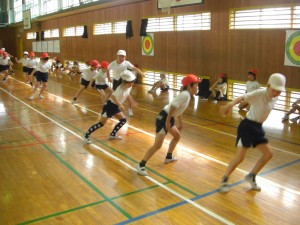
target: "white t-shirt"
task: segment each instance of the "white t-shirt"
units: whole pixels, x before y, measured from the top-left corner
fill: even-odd
[[[48,61],[45,63],[41,60],[36,67],[36,70],[41,72],[44,73],[48,73],[51,67],[51,65]]]
[[[243,97],[245,101],[249,102],[252,105],[246,115],[246,118],[253,121],[260,123],[263,123],[268,117],[276,102],[278,98],[279,97],[271,98],[270,96],[267,90],[268,89],[259,89],[261,90],[256,90],[252,92],[244,94]]]
[[[91,81],[96,74],[97,74],[97,70],[91,71],[91,69],[89,68],[85,69],[82,71],[82,78],[86,80],[87,81]]]
[[[34,59],[29,58],[27,65],[28,68],[36,68],[36,67],[38,64],[37,60],[33,58]]]
[[[132,87],[128,88],[124,88],[124,85],[122,84],[120,85],[119,85],[117,89],[113,92],[113,94],[120,104],[123,104],[124,102],[130,94]],[[115,102],[114,102],[111,98],[111,101],[115,104],[117,103]]]
[[[130,62],[125,60],[120,64],[117,63],[116,60],[112,62],[108,65],[108,70],[112,70],[113,72],[113,79],[115,80],[119,80],[120,78],[120,74],[125,70],[130,69],[130,70],[135,66],[130,63]]]
[[[106,84],[107,75],[106,71],[105,74],[100,68],[99,72],[92,78],[95,80],[95,84],[98,85],[102,85]]]
[[[247,81],[246,84],[246,92],[249,93],[260,88],[260,84],[255,80],[256,81]]]
[[[169,113],[170,107],[172,106],[177,109],[173,113],[172,117],[176,117],[182,115],[184,111],[185,111],[189,104],[191,97],[189,91],[185,90],[180,93],[167,105],[163,108],[164,111],[168,113]]]
[[[216,88],[221,90],[223,94],[226,94],[227,92],[227,83],[225,82],[223,83],[218,83]]]
[[[2,66],[8,65],[8,63],[10,59],[11,58],[7,57],[4,59],[2,56],[0,59],[0,65],[4,65]]]
[[[164,79],[160,79],[160,83],[161,82],[165,85],[169,86],[168,79],[166,78],[162,78]]]
[[[18,60],[18,63],[22,63],[22,66],[25,67],[28,65],[29,58],[20,58],[22,59]]]

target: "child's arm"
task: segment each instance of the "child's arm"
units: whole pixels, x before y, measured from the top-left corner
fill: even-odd
[[[165,126],[167,131],[168,129],[169,131],[169,129],[171,125],[170,121],[173,113],[176,109],[175,107],[171,105],[169,111],[166,121]]]
[[[133,67],[132,69],[135,73],[136,72],[143,77],[145,77],[145,76],[137,67]]]
[[[235,105],[241,102],[242,100],[243,102],[243,96],[241,96],[235,99],[231,102],[225,106],[221,107],[220,111],[221,115],[226,115],[233,107]]]

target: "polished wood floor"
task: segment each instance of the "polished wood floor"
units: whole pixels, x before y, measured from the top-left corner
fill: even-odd
[[[300,124],[280,121],[285,112],[273,111],[264,125],[267,135],[274,151],[274,157],[261,172],[257,180],[263,191],[257,192],[249,190],[249,185],[243,182],[243,178],[252,167],[260,154],[256,149],[250,149],[246,159],[232,175],[230,179],[233,188],[226,194],[222,194],[217,191],[222,176],[230,159],[235,153],[234,145],[237,127],[243,115],[238,112],[236,107],[225,119],[218,114],[219,108],[223,103],[214,104],[210,102],[200,101],[196,96],[191,102],[184,115],[184,127],[181,140],[176,149],[177,162],[170,164],[163,164],[164,159],[170,137],[168,136],[162,148],[148,163],[149,177],[138,176],[135,170],[136,165],[153,142],[154,122],[157,113],[178,93],[174,91],[164,93],[148,94],[149,86],[135,85],[132,94],[139,104],[134,110],[134,117],[128,117],[128,122],[120,132],[123,140],[108,140],[108,136],[116,121],[110,119],[107,125],[93,134],[93,144],[89,145],[84,143],[81,138],[82,134],[100,118],[101,106],[98,94],[95,90],[88,89],[78,98],[76,106],[69,103],[79,87],[78,77],[71,77],[64,75],[51,75],[45,99],[28,100],[31,90],[18,71],[13,79],[0,85],[0,224],[48,224],[75,225],[146,224],[168,225],[173,224],[187,225],[198,224],[290,224],[299,224],[300,218]]]

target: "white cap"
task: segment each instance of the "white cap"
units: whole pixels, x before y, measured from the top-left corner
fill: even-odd
[[[24,50],[23,55],[28,55],[28,53],[29,52],[25,51]]]
[[[126,51],[124,50],[120,50],[117,52],[117,56],[118,55],[126,56]]]
[[[279,91],[285,91],[285,87],[286,79],[284,75],[279,73],[276,73],[272,74],[269,78],[268,83],[272,89]]]
[[[126,70],[122,72],[121,71],[120,77],[121,75],[122,80],[124,80],[128,82],[131,82],[136,79],[136,77],[131,71],[127,70]]]
[[[1,48],[2,51],[5,51],[5,48]]]

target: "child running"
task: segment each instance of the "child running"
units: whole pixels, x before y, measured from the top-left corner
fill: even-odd
[[[29,59],[27,65],[27,73],[28,71],[27,79],[28,79],[31,86],[33,89],[33,82],[31,81],[33,81],[32,77],[35,75],[32,75],[33,70],[35,69],[38,64],[37,60],[35,58],[35,54],[34,52],[30,52],[29,55]]]
[[[89,85],[91,80],[93,80],[93,77],[97,74],[97,70],[100,65],[98,61],[97,60],[93,60],[89,63],[90,67],[82,71],[81,84],[80,88],[77,92],[75,96],[72,101],[72,104],[75,104],[76,101],[79,96],[80,96],[84,89],[86,89]]]
[[[171,103],[165,106],[159,114],[156,119],[156,132],[154,144],[149,148],[141,162],[137,166],[137,171],[139,175],[147,176],[148,174],[145,167],[149,159],[160,149],[167,134],[169,132],[173,137],[172,141],[170,142],[168,150],[164,163],[168,163],[173,162],[177,160],[172,154],[181,136],[180,131],[182,128],[182,115],[188,106],[192,96],[198,92],[198,83],[202,81],[193,74],[188,74],[182,79],[183,91],[174,98]],[[177,117],[179,123],[178,127],[175,126],[175,117]]]
[[[92,78],[95,80],[95,84],[96,88],[100,93],[102,103],[106,102],[110,97],[113,91],[112,90],[107,84],[106,81],[107,78],[110,83],[112,82],[110,77],[108,75],[107,77],[108,69],[107,70],[109,63],[106,61],[102,61],[100,67],[99,72]]]
[[[90,135],[95,131],[100,128],[104,126],[108,118],[115,117],[119,120],[119,123],[115,125],[115,126],[112,132],[110,133],[109,138],[112,139],[121,139],[121,137],[116,135],[118,134],[117,133],[126,122],[126,118],[123,113],[124,109],[124,106],[122,105],[129,95],[133,85],[136,78],[134,74],[128,70],[126,70],[121,73],[122,84],[118,86],[118,87],[113,93],[111,97],[106,103],[103,107],[100,121],[89,128],[87,132],[84,134],[83,138],[88,144],[93,143],[90,139]]]
[[[246,115],[246,118],[239,124],[236,142],[237,151],[236,155],[229,164],[220,184],[219,192],[227,192],[229,188],[228,180],[230,175],[235,169],[244,159],[248,148],[252,147],[259,149],[262,155],[251,171],[244,179],[251,184],[252,190],[260,191],[261,187],[256,184],[256,176],[258,173],[272,157],[271,145],[269,145],[262,126],[263,122],[267,119],[279,96],[285,89],[286,78],[283,74],[275,73],[269,77],[267,88],[247,93],[237,98],[225,106],[221,108],[221,114],[226,115],[231,110],[233,106],[243,101],[247,101],[251,105],[249,110]]]
[[[26,51],[24,51],[23,56],[19,61],[17,57],[15,57],[15,59],[17,63],[21,63],[23,67],[22,66],[23,71],[23,75],[26,80],[26,84],[27,83],[31,82],[28,79],[28,60],[29,60],[28,56],[28,52]]]

